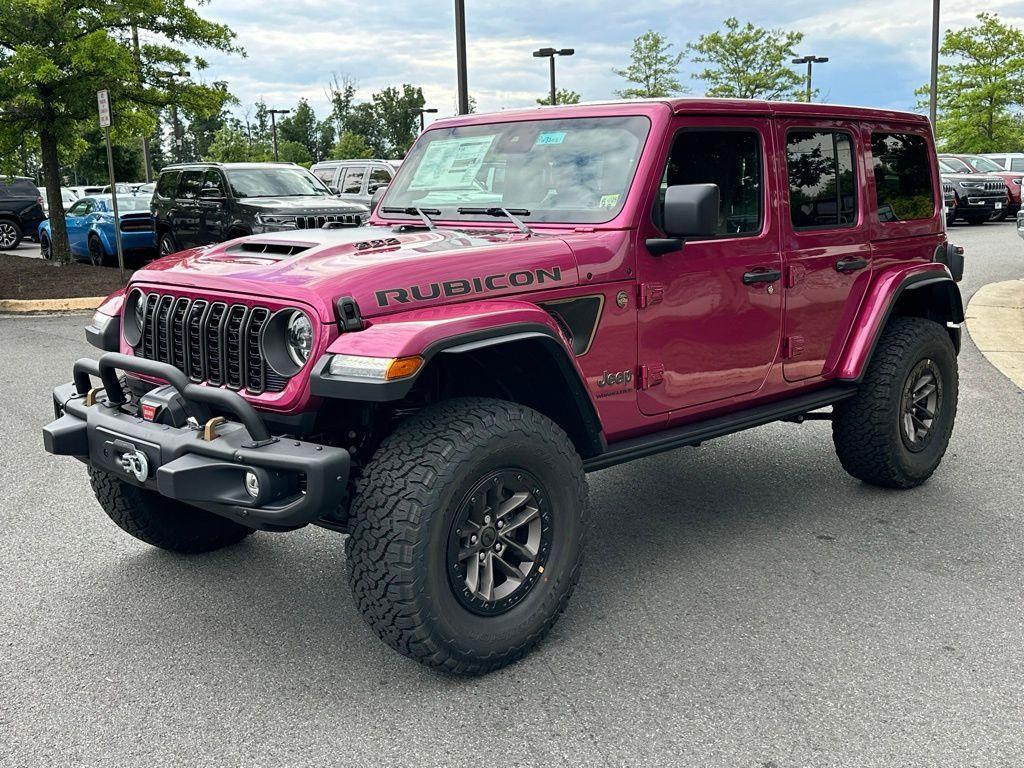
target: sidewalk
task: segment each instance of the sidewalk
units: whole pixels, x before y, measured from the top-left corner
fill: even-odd
[[[1019,279],[986,285],[975,293],[968,306],[966,313],[968,330],[973,341],[991,363],[1018,386],[1024,389],[1024,280]]]

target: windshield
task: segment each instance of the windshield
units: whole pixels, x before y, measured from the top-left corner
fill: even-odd
[[[381,207],[438,209],[443,220],[475,216],[457,213],[460,207],[498,207],[514,209],[534,222],[599,223],[611,220],[622,209],[651,124],[646,117],[628,116],[529,121],[433,129],[424,134],[406,158]]]
[[[301,168],[251,168],[226,170],[227,178],[235,198],[285,197],[300,196],[327,196],[331,193],[322,183],[306,170]]]
[[[972,156],[968,159],[978,171],[984,173],[1000,173],[1004,172],[1004,169],[988,159],[980,156]]]
[[[975,171],[963,161],[957,158],[948,156],[941,158],[941,162],[946,164],[954,173],[974,173]]]
[[[950,164],[947,159],[939,158],[938,162],[941,172],[950,173],[962,173],[959,171]]]

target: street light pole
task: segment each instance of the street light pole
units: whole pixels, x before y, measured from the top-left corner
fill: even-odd
[[[812,68],[814,63],[825,63],[829,61],[829,57],[819,57],[811,55],[801,57],[792,59],[792,63],[797,64],[807,64],[806,93],[806,101],[810,104],[812,97]]]
[[[274,155],[275,162],[279,161],[278,144],[275,114],[286,114],[290,113],[291,109],[268,109],[267,112],[271,117]]]
[[[929,108],[930,121],[934,132],[937,119],[937,90],[939,51],[940,0],[933,0],[932,36],[931,45],[931,62]]]
[[[418,108],[411,108],[410,113],[419,115],[420,128],[421,134],[425,129],[424,113],[437,113],[437,108],[428,108],[420,107]]]
[[[539,49],[533,52],[533,56],[539,58],[549,58],[550,88],[550,103],[553,107],[557,102],[557,95],[555,71],[555,56],[572,56],[576,51],[572,48],[556,49],[548,47]]]
[[[469,114],[469,101],[467,77],[466,38],[465,0],[454,0],[455,14],[456,54],[458,105],[458,114]]]

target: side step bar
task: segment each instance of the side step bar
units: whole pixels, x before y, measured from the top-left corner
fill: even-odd
[[[809,412],[832,404],[852,396],[857,390],[856,386],[838,385],[783,400],[757,406],[722,416],[687,424],[668,430],[612,443],[605,452],[584,461],[584,470],[589,473],[629,461],[682,447],[695,445],[704,441]]]

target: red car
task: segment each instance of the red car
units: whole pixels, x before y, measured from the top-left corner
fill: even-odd
[[[270,232],[173,254],[135,272],[129,285],[102,304],[86,334],[103,355],[74,363],[74,380],[53,391],[56,419],[43,430],[46,450],[86,462],[97,500],[114,522],[143,542],[182,553],[232,545],[256,530],[285,532],[311,523],[346,534],[348,576],[356,604],[370,627],[392,648],[425,664],[461,674],[489,671],[526,655],[555,623],[579,578],[587,523],[587,473],[771,422],[828,419],[841,466],[865,483],[902,490],[922,484],[936,470],[949,442],[957,406],[963,253],[947,243],[938,170],[929,122],[916,114],[821,105],[687,99],[532,109],[438,120],[421,136],[374,209],[368,227]],[[770,472],[745,480],[772,484]]]
[[[992,221],[1003,221],[1008,217],[1015,220],[1017,212],[1021,209],[1022,183],[1024,176],[1021,172],[1007,171],[989,159],[980,155],[962,154],[944,154],[939,156],[960,173],[978,173],[1002,178],[1006,186],[1008,203],[1005,209],[998,211],[992,215]]]

